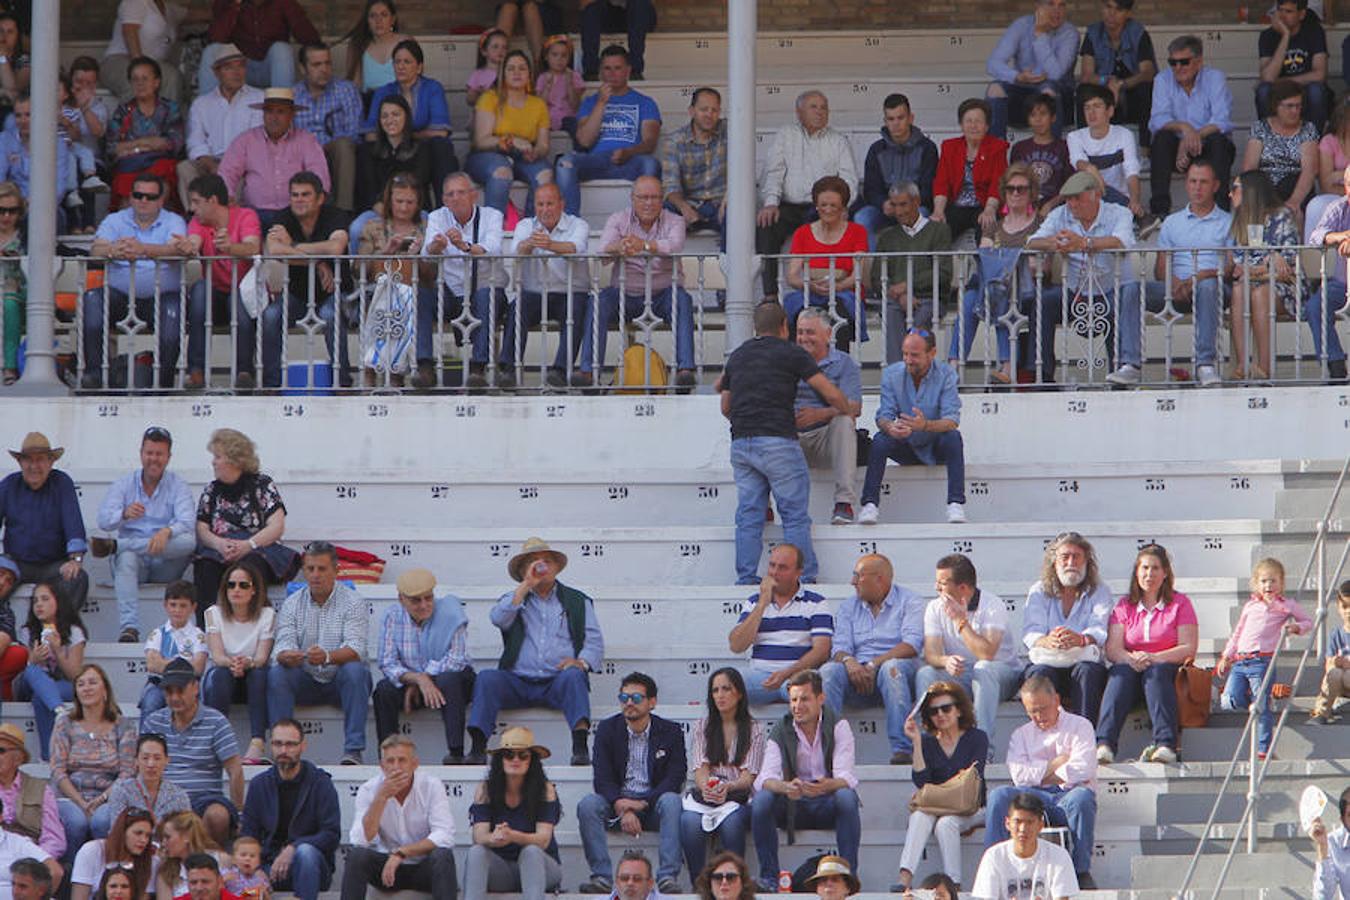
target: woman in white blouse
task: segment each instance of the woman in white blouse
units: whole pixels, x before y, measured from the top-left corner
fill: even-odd
[[[205,611],[207,641],[211,666],[204,678],[203,697],[205,704],[228,716],[231,701],[245,700],[249,710],[251,739],[243,760],[244,765],[265,764],[264,740],[267,726],[267,686],[268,664],[273,645],[275,612],[267,596],[265,580],[251,563],[239,562],[227,568],[220,584],[218,602]]]
[[[129,61],[141,56],[150,57],[161,65],[162,75],[160,95],[177,103],[180,99],[180,72],[176,60],[171,59],[176,42],[178,28],[185,23],[206,22],[202,15],[209,17],[209,10],[203,10],[193,17],[183,5],[159,0],[121,0],[109,45],[104,53],[99,79],[121,102],[130,99],[131,91],[127,70]]]

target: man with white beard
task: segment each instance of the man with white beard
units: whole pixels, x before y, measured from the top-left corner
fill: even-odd
[[[1103,660],[1109,617],[1114,606],[1114,595],[1100,578],[1098,564],[1091,543],[1077,532],[1069,531],[1060,534],[1047,545],[1040,578],[1029,590],[1024,614],[1022,639],[1031,663],[1023,674],[1023,680],[1039,675],[1050,679],[1065,702],[1064,707],[1096,724],[1107,676]]]

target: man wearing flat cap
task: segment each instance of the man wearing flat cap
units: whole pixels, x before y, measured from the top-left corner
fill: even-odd
[[[4,528],[4,554],[16,563],[19,571],[15,585],[43,580],[55,580],[76,609],[83,609],[89,586],[88,577],[82,566],[87,542],[74,482],[66,473],[52,468],[65,452],[63,447],[52,447],[47,437],[38,431],[26,435],[20,448],[9,452],[19,464],[21,470],[0,480],[0,523]]]
[[[587,742],[590,714],[588,674],[603,662],[603,638],[590,597],[556,580],[567,563],[567,557],[537,537],[531,537],[508,563],[508,572],[518,584],[516,590],[504,593],[490,613],[490,621],[502,631],[504,650],[496,670],[486,670],[477,674],[469,723],[472,755],[484,754],[488,736],[493,732],[499,710],[543,706],[563,711],[572,732],[571,765],[590,765]]]
[[[241,133],[264,124],[261,109],[264,98],[263,91],[246,83],[246,56],[233,44],[223,44],[211,67],[218,83],[214,90],[200,92],[190,107],[187,130],[186,158],[177,165],[178,185],[184,209],[189,209],[188,185],[200,175],[216,174],[222,157],[229,146]]]
[[[1063,255],[1067,262],[1062,285],[1044,286],[1032,315],[1032,331],[1039,334],[1041,370],[1045,382],[1055,381],[1055,327],[1062,321],[1070,322],[1074,332],[1088,335],[1090,363],[1097,353],[1093,345],[1099,339],[1103,341],[1108,370],[1113,355],[1117,281],[1119,275],[1122,304],[1132,297],[1137,304],[1139,285],[1126,255],[1115,251],[1132,248],[1135,244],[1133,215],[1127,207],[1102,201],[1102,183],[1095,174],[1085,171],[1069,176],[1059,193],[1065,201],[1047,216],[1025,247],[1029,250]],[[1028,365],[1036,362],[1033,354]]]
[[[244,131],[228,145],[220,162],[218,173],[225,181],[232,198],[257,210],[264,228],[270,227],[277,215],[289,206],[289,179],[300,171],[312,171],[320,177],[326,195],[331,189],[329,170],[322,147],[313,135],[292,126],[297,106],[292,87],[272,87],[265,89],[262,101],[252,106],[262,111],[262,124]]]
[[[439,711],[444,724],[447,752],[442,761],[442,765],[485,764],[486,756],[464,758],[465,708],[472,694],[475,677],[467,647],[468,618],[461,599],[449,592],[436,596],[436,579],[428,569],[420,568],[403,572],[397,579],[398,602],[386,610],[380,629],[378,660],[383,679],[376,686],[372,701],[379,745],[398,731],[400,711],[407,714],[422,707]]]

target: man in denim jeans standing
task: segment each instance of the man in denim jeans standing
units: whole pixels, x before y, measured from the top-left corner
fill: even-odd
[[[736,521],[736,571],[738,584],[758,584],[757,574],[769,494],[772,490],[783,520],[784,540],[800,548],[804,557],[802,581],[815,582],[818,568],[811,541],[808,505],[810,486],[809,470],[797,437],[794,409],[798,381],[805,381],[824,401],[844,415],[851,413],[847,398],[821,371],[807,351],[788,341],[787,317],[779,303],[765,300],[754,309],[755,337],[736,349],[727,360],[719,385],[722,412],[732,423],[731,463],[738,494]]]

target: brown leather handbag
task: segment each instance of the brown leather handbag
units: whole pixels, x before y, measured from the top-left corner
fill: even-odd
[[[1175,688],[1177,697],[1179,725],[1183,728],[1201,728],[1206,726],[1211,712],[1214,669],[1194,666],[1194,658],[1189,658],[1178,668],[1175,680]]]
[[[947,781],[940,784],[925,784],[911,796],[909,807],[911,811],[921,811],[936,816],[970,816],[979,811],[981,805],[982,787],[981,777],[975,766],[971,765],[959,772]]]

